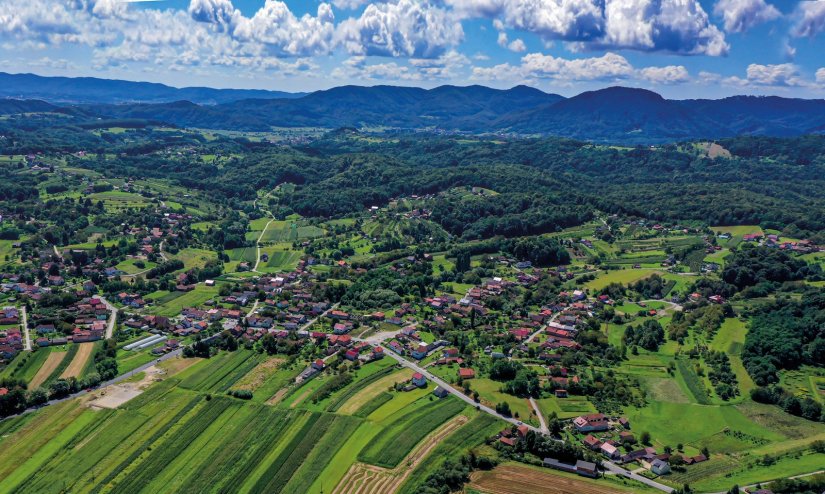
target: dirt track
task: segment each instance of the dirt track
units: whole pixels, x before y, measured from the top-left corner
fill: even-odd
[[[94,347],[94,343],[81,343],[77,352],[69,365],[59,377],[61,378],[78,377],[80,376],[93,352]]]
[[[62,351],[64,352],[51,352],[32,380],[28,385],[29,389],[34,389],[42,385],[60,364],[68,352]]]

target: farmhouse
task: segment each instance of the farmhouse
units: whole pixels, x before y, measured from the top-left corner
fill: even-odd
[[[578,432],[582,432],[605,431],[609,429],[609,425],[607,417],[602,414],[591,414],[577,417],[573,420],[573,424]]]

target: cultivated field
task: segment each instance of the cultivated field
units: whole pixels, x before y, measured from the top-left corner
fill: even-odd
[[[616,482],[607,483],[594,481],[573,475],[566,475],[548,470],[540,470],[514,464],[504,464],[490,471],[478,471],[471,474],[469,488],[487,494],[614,494],[618,492],[656,492],[637,485],[629,486],[623,485]]]
[[[48,378],[57,370],[68,353],[63,351],[59,352],[51,351],[45,361],[34,376],[29,384],[30,388],[34,389],[45,383]]]
[[[92,342],[78,344],[78,352],[76,353],[66,369],[60,374],[60,378],[63,379],[71,377],[77,377],[81,376],[93,353],[95,346]]]

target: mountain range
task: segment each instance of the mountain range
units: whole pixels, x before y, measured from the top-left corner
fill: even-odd
[[[44,101],[10,99],[0,100],[0,113],[23,113],[53,111],[72,115],[76,118],[147,120],[176,126],[245,131],[266,131],[281,127],[396,129],[478,133],[508,133],[522,135],[555,135],[591,141],[634,144],[668,142],[691,139],[718,138],[745,134],[783,136],[825,133],[825,100],[809,100],[777,97],[736,96],[721,99],[669,100],[650,90],[622,87],[611,87],[567,98],[525,86],[502,90],[479,86],[443,86],[432,89],[389,86],[343,86],[307,94],[282,93],[266,91],[196,88],[177,89],[158,84],[83,78],[73,79],[0,74],[0,96],[14,92],[1,83],[9,77],[19,85],[29,77],[26,92],[19,91],[19,95]]]

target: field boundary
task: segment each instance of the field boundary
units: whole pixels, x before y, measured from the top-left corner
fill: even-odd
[[[359,462],[353,464],[332,492],[332,494],[359,494],[392,493],[396,492],[420,462],[434,449],[438,446],[443,439],[456,431],[470,420],[464,414],[455,417],[428,435],[394,468],[390,469]]]

